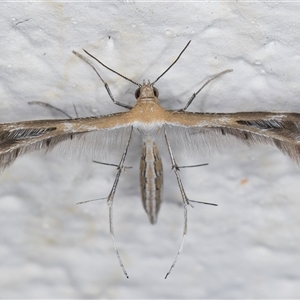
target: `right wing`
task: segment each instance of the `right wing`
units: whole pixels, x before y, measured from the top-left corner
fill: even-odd
[[[169,127],[170,135],[173,141],[182,144],[184,148],[190,149],[195,153],[207,149],[209,153],[212,149],[221,150],[226,143],[232,148],[236,147],[234,142],[242,142],[249,146],[257,144],[268,144],[276,147],[282,152],[287,155],[300,165],[300,113],[272,112],[248,112],[226,113],[196,113],[181,111],[167,111],[166,123]]]

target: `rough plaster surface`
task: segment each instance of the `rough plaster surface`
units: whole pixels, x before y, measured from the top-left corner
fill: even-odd
[[[108,229],[108,211],[105,201],[76,206],[78,201],[107,196],[114,179],[115,169],[54,154],[44,156],[34,153],[23,157],[2,174],[0,186],[0,298],[7,298],[244,298],[300,298],[300,204],[299,193],[300,173],[296,165],[274,149],[266,147],[242,148],[228,147],[224,154],[205,158],[187,156],[178,151],[179,164],[209,162],[209,166],[203,168],[182,170],[182,178],[189,198],[218,203],[218,208],[198,205],[189,211],[188,234],[184,248],[177,265],[167,280],[163,278],[170,266],[179,247],[183,223],[183,213],[179,191],[165,153],[165,182],[164,201],[157,226],[150,225],[141,205],[138,181],[138,159],[140,148],[137,140],[131,149],[127,164],[134,167],[122,175],[115,201],[115,229],[118,246],[131,279],[126,279],[122,273],[112,247]],[[91,68],[72,54],[72,50],[87,49],[117,71],[139,82],[145,79],[155,79],[175,58],[190,38],[193,42],[175,67],[157,83],[162,105],[167,108],[181,108],[192,94],[210,76],[230,67],[235,71],[214,81],[202,91],[189,110],[213,112],[260,111],[300,111],[299,95],[300,27],[298,3],[248,3],[227,1],[208,3],[203,1],[182,3],[168,2],[147,3],[131,2],[60,3],[56,2],[0,3],[1,70],[0,75],[0,122],[47,118],[60,118],[59,114],[45,108],[29,106],[28,101],[43,101],[56,105],[74,115],[73,103],[81,116],[104,114],[122,110],[113,105],[101,83]],[[116,99],[132,104],[136,87],[104,69],[98,68],[109,84]],[[112,157],[110,161],[117,162],[120,158]]]

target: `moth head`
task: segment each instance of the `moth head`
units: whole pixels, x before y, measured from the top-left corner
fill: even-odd
[[[135,94],[135,98],[138,99],[155,98],[153,97],[158,98],[159,94],[159,92],[150,82],[149,80],[147,84],[146,85],[145,80],[142,85],[136,90]]]

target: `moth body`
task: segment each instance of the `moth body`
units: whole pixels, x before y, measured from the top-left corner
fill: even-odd
[[[163,170],[162,161],[160,157],[159,152],[155,143],[151,136],[147,135],[143,140],[142,150],[140,162],[140,180],[142,200],[143,206],[145,210],[148,215],[151,224],[155,224],[157,220],[157,216],[159,211],[162,200],[163,174]]]

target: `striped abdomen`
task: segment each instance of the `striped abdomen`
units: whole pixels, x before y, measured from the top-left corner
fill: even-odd
[[[143,141],[142,151],[140,165],[140,175],[141,191],[143,206],[149,217],[151,223],[155,224],[157,220],[157,217],[162,199],[163,173],[163,168],[162,163],[157,147],[155,143],[150,136],[145,138]]]

